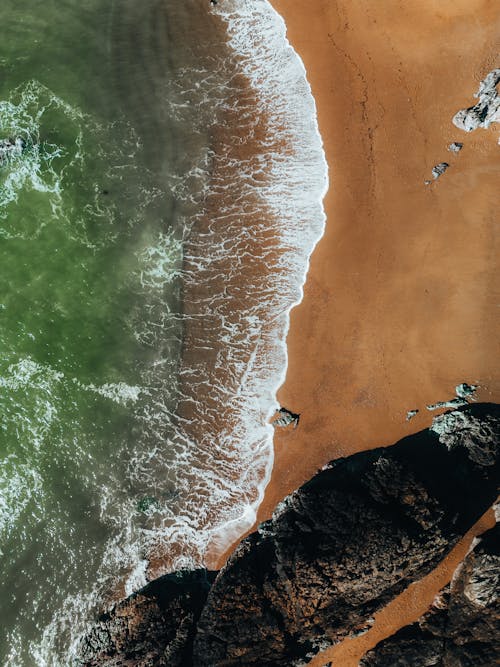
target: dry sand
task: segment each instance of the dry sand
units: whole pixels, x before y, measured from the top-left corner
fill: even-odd
[[[498,204],[499,166],[498,126],[465,134],[454,127],[450,120],[458,109],[471,105],[479,80],[494,67],[500,39],[500,8],[496,0],[421,0],[414,2],[394,0],[272,0],[275,7],[286,20],[289,40],[303,59],[318,107],[319,124],[330,169],[330,188],[325,201],[327,229],[313,256],[302,303],[293,311],[288,339],[289,365],[286,380],[278,395],[282,405],[301,415],[298,429],[276,430],[276,464],[258,520],[267,518],[278,501],[331,459],[395,441],[430,424],[433,415],[424,406],[453,396],[455,384],[466,381],[481,385],[480,400],[500,400],[497,298],[494,290],[497,250],[494,229]],[[379,629],[383,636],[417,615],[423,599],[429,600],[451,573],[455,563],[405,598]],[[425,186],[434,164],[447,161],[451,168],[437,181]],[[337,650],[335,664],[350,667],[358,662]],[[460,154],[451,154],[446,148],[453,140],[465,143]],[[419,408],[420,412],[410,423],[405,422],[408,409]]]
[[[450,123],[455,111],[474,102],[473,95],[481,77],[493,68],[500,44],[500,7],[496,1],[424,0],[414,3],[391,0],[274,0],[274,6],[286,19],[289,39],[304,61],[317,104],[320,129],[330,167],[330,188],[325,201],[328,227],[313,256],[302,302],[292,313],[288,341],[289,365],[286,380],[278,395],[282,405],[301,415],[299,428],[276,432],[276,467],[261,514],[266,516],[279,499],[314,473],[319,466],[330,459],[394,441],[429,424],[432,416],[424,406],[453,396],[455,384],[465,381],[481,384],[480,400],[499,400],[498,297],[495,293],[497,245],[498,191],[500,171],[499,126],[465,135]],[[426,187],[433,166],[444,160],[452,165],[442,177]],[[453,140],[464,142],[464,148],[456,156],[446,149]],[[421,412],[407,424],[406,412],[417,407]]]

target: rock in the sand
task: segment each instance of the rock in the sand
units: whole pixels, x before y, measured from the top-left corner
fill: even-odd
[[[412,409],[407,412],[406,421],[409,421],[418,414],[419,410],[417,409]]]
[[[470,385],[467,383],[461,383],[455,387],[455,391],[456,397],[446,401],[439,401],[433,404],[426,405],[427,410],[432,411],[445,408],[458,408],[468,404],[468,399],[473,399],[475,393],[478,388],[478,385]]]
[[[136,667],[150,665],[157,667],[186,667],[191,664],[192,643],[196,624],[215,574],[202,570],[191,572],[182,572],[161,577],[114,607],[110,612],[102,615],[81,643],[79,664],[83,667]]]
[[[426,410],[433,411],[438,409],[449,408],[458,408],[464,406],[468,404],[467,400],[458,397],[445,401],[439,401],[433,404],[426,405]]]
[[[499,445],[497,438],[500,431],[500,416],[494,417],[486,421],[469,411],[456,410],[438,416],[433,419],[431,430],[438,435],[439,441],[450,450],[457,448],[468,450],[470,459],[483,466],[495,465],[497,461],[497,449]]]
[[[461,151],[463,147],[463,143],[459,142],[454,142],[450,144],[449,143],[448,150],[451,152],[457,153]]]
[[[500,557],[500,526],[498,525],[480,538],[453,575],[451,583],[437,596],[428,612],[415,623],[401,630],[391,637],[381,642],[362,659],[360,667],[413,667],[417,666],[466,667],[489,667],[500,664],[500,606],[499,595]]]
[[[443,162],[436,165],[432,168],[432,175],[435,180],[439,178],[448,168],[449,164],[445,162]]]
[[[471,107],[458,111],[453,118],[453,122],[459,129],[470,132],[480,127],[487,128],[494,122],[500,122],[500,98],[498,94],[498,85],[500,82],[500,67],[488,73],[486,77],[481,81],[478,91],[474,96],[479,100],[477,104]]]
[[[300,414],[293,412],[287,409],[282,407],[277,413],[276,417],[273,421],[273,426],[285,427],[293,423],[294,428],[299,424]]]
[[[200,619],[194,645],[194,667],[258,666],[263,667],[303,665],[322,648],[369,627],[368,619],[409,585],[433,569],[496,499],[499,477],[500,407],[492,404],[475,404],[454,412],[454,416],[436,430],[426,430],[406,438],[391,447],[376,449],[333,462],[278,506],[272,518],[241,543],[215,581]]]

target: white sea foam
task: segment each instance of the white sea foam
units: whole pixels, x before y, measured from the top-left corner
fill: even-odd
[[[129,385],[124,382],[119,382],[117,383],[105,383],[101,385],[87,384],[78,383],[83,389],[94,392],[102,396],[110,399],[122,405],[126,405],[131,402],[134,403],[138,400],[141,394],[144,390],[142,387]]]
[[[102,553],[88,553],[97,562],[94,586],[69,595],[43,633],[42,641],[31,643],[30,652],[35,664],[44,667],[72,664],[78,649],[78,636],[88,625],[90,614],[116,577],[124,579],[127,593],[144,584],[147,559],[155,552],[165,559],[167,570],[202,566],[209,550],[221,551],[253,523],[273,466],[273,430],[269,422],[277,406],[276,391],[284,380],[287,363],[286,337],[291,309],[301,300],[311,252],[324,231],[325,217],[322,202],[327,186],[327,167],[317,124],[315,106],[303,64],[286,39],[285,24],[266,0],[224,0],[213,10],[226,21],[233,59],[224,84],[224,65],[214,56],[215,67],[200,73],[199,85],[192,95],[201,111],[193,116],[203,120],[218,104],[243,115],[251,133],[257,134],[261,115],[268,125],[258,153],[245,159],[216,155],[210,150],[197,155],[187,170],[170,178],[174,194],[195,206],[212,195],[227,195],[207,218],[207,229],[196,234],[196,251],[184,258],[190,268],[182,270],[182,253],[194,239],[194,221],[184,220],[186,233],[164,233],[148,241],[137,256],[139,281],[149,308],[140,321],[130,317],[138,338],[150,349],[159,351],[138,385],[119,382],[78,384],[83,391],[132,407],[143,430],[110,452],[105,471],[96,467],[88,443],[73,441],[63,444],[84,473],[82,484],[98,492],[99,519],[111,534]],[[180,369],[181,392],[175,386],[181,342],[177,333],[180,317],[165,295],[177,280],[207,293],[183,324],[194,329],[198,355],[192,364],[186,358]],[[243,71],[257,95],[243,103],[230,96],[236,74]],[[46,375],[31,364],[15,371],[19,388]],[[257,231],[263,241],[259,258],[251,256],[254,229],[248,225],[257,212],[262,222]],[[251,268],[255,259],[262,260],[268,272],[256,286],[251,283]],[[159,192],[144,185],[136,220]],[[219,175],[207,180],[207,174],[220,159],[234,180],[227,182]],[[180,118],[193,107],[179,97],[170,102],[174,117]],[[246,276],[240,292],[225,293],[224,283],[237,284],[240,274]],[[51,376],[52,387],[80,381]],[[227,229],[227,240],[214,246],[213,235]],[[91,206],[97,217],[103,204],[97,196]],[[81,238],[88,247],[97,244],[81,230]],[[19,652],[13,647],[12,667],[19,667]],[[68,579],[79,562],[75,559],[68,564]],[[77,138],[74,160],[84,159],[78,148]],[[258,297],[252,301],[244,299],[253,289]],[[213,341],[221,347],[214,356]],[[103,215],[113,214],[108,206]]]
[[[257,116],[260,112],[269,122],[277,149],[270,145],[267,151],[251,158],[248,165],[239,161],[236,167],[241,182],[230,184],[240,192],[258,195],[279,225],[276,231],[283,250],[278,262],[269,267],[271,281],[268,293],[263,295],[264,317],[242,312],[240,321],[227,324],[221,314],[221,337],[229,347],[234,346],[234,334],[244,332],[245,344],[254,348],[250,356],[240,365],[237,352],[233,355],[235,385],[226,389],[226,400],[231,402],[237,417],[236,427],[221,437],[221,449],[237,452],[227,471],[227,481],[223,480],[224,472],[217,471],[213,492],[216,502],[230,499],[233,504],[232,511],[227,505],[215,524],[208,529],[211,544],[221,551],[253,523],[272,469],[273,455],[272,445],[273,431],[269,421],[277,407],[276,392],[284,380],[287,363],[286,337],[291,309],[301,301],[311,253],[324,231],[325,215],[322,202],[328,186],[328,170],[318,129],[315,104],[302,62],[287,40],[285,23],[266,0],[224,0],[215,10],[227,23],[231,47],[237,55],[238,64],[258,94],[257,109],[249,110]],[[227,267],[236,266],[233,248],[229,245],[212,251],[227,254]],[[222,489],[227,484],[234,485],[224,499]],[[217,309],[217,298],[210,303],[210,309]],[[235,476],[236,466],[241,466],[241,473]],[[279,150],[280,143],[288,148],[283,152]],[[232,360],[229,354],[224,361]]]

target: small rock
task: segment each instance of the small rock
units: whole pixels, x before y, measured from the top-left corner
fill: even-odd
[[[441,176],[448,168],[449,164],[445,162],[443,162],[438,164],[433,167],[432,172],[433,177],[435,180]]]
[[[26,142],[22,138],[18,137],[16,138],[0,139],[0,165],[4,163],[9,161],[12,157],[18,157],[22,154],[26,147]]]
[[[407,414],[406,421],[410,421],[419,411],[418,409],[414,409],[407,412]]]
[[[463,143],[457,142],[453,142],[448,146],[448,150],[452,152],[457,153],[461,151],[463,147]]]
[[[300,414],[294,413],[285,408],[280,408],[275,419],[273,420],[273,426],[286,427],[293,423],[295,429],[299,422]]]

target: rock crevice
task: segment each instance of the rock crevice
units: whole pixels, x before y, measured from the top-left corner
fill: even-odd
[[[274,516],[240,544],[211,586],[205,575],[191,580],[188,574],[174,584],[166,579],[168,593],[161,599],[146,589],[102,617],[82,647],[85,666],[170,665],[174,667],[296,667],[307,664],[319,651],[349,636],[364,632],[370,627],[371,617],[412,583],[432,571],[497,498],[499,473],[500,407],[492,404],[473,404],[435,418],[433,428],[411,435],[392,446],[364,452],[331,463],[277,506]],[[470,578],[466,594],[482,600],[480,577]]]

